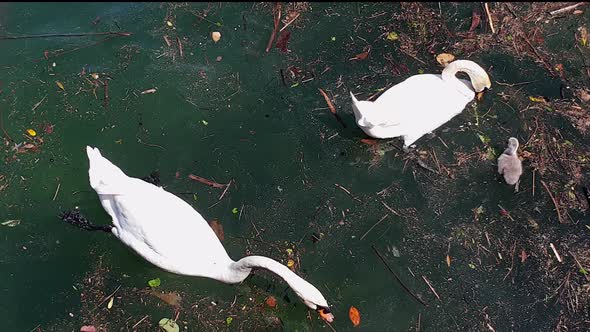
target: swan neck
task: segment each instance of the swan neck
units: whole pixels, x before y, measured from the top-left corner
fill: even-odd
[[[276,274],[286,281],[295,292],[299,294],[300,286],[302,284],[308,284],[309,283],[297,275],[284,265],[272,259],[262,256],[247,256],[232,264],[231,269],[239,273],[245,273],[246,270],[248,275],[253,268],[262,268],[270,271]]]

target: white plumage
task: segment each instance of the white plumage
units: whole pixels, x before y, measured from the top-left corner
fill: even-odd
[[[384,138],[403,137],[404,143],[404,148],[407,148],[424,135],[431,132],[463,111],[464,107],[474,98],[475,93],[491,87],[491,83],[486,71],[474,62],[467,60],[456,60],[445,67],[441,75],[429,74],[415,75],[390,88],[375,101],[358,101],[351,92],[354,113],[357,124],[367,135],[376,138]],[[466,72],[472,81],[461,80],[456,77],[456,72]]]
[[[89,170],[90,184],[99,196],[102,206],[112,218],[112,233],[123,242],[152,264],[171,272],[184,275],[212,278],[227,283],[240,283],[250,274],[252,268],[258,267],[268,269],[283,278],[308,307],[320,311],[322,318],[332,322],[333,316],[329,311],[327,302],[318,289],[294,273],[284,265],[269,258],[261,256],[248,256],[236,262],[230,258],[215,233],[201,215],[186,202],[161,188],[139,179],[127,176],[124,172],[101,155],[97,148],[86,147],[90,165]]]

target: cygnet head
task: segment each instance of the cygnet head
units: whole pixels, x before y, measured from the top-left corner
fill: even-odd
[[[507,154],[511,155],[515,155],[517,150],[519,146],[519,143],[516,137],[510,137],[508,141],[508,147],[504,153]]]

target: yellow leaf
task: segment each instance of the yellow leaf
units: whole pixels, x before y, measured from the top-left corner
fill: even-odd
[[[56,81],[57,86],[64,91],[65,91],[65,87],[64,86],[60,81]]]
[[[108,309],[111,309],[113,305],[114,301],[114,297],[111,297],[111,298],[107,306]]]
[[[442,53],[438,55],[437,55],[436,59],[438,63],[444,66],[451,62],[455,59],[455,56],[451,54],[447,53]]]
[[[544,103],[546,102],[545,98],[541,96],[539,97],[529,96],[529,100],[533,101],[534,102],[539,102]]]
[[[398,39],[399,37],[397,33],[395,32],[389,32],[387,35],[387,39],[391,41],[394,41]]]
[[[173,23],[169,21],[166,22],[169,27],[172,27],[173,25]]]
[[[31,137],[35,137],[37,134],[35,130],[33,129],[27,129],[26,131]]]
[[[294,260],[290,259],[289,258],[287,265],[290,269],[291,268],[293,267],[295,263]]]

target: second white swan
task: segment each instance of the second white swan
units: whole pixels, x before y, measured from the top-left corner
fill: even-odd
[[[384,92],[376,101],[358,101],[352,92],[350,93],[352,98],[354,115],[358,126],[368,135],[375,138],[385,138],[402,137],[404,141],[404,148],[406,149],[425,134],[429,133],[459,114],[474,97],[476,92],[481,92],[487,88],[491,88],[491,81],[485,70],[473,61],[465,60],[456,60],[446,66],[441,75],[429,74],[414,75]],[[457,72],[464,72],[469,76],[470,81],[463,80],[456,77]]]

